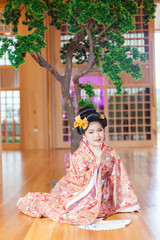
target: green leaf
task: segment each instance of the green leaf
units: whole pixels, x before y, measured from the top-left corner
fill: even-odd
[[[47,45],[45,41],[46,31],[47,31],[54,26],[58,30],[65,28],[65,24],[68,24],[69,28],[69,32],[73,35],[69,41],[64,44],[60,51],[61,59],[64,64],[66,63],[66,54],[72,56],[71,62],[72,61],[79,65],[84,63],[89,64],[90,58],[90,42],[87,33],[87,29],[90,29],[91,36],[93,43],[97,38],[97,36],[101,36],[96,42],[93,47],[94,62],[91,67],[101,67],[103,74],[106,74],[112,83],[113,82],[117,89],[117,93],[120,94],[123,82],[119,75],[123,72],[130,74],[134,79],[138,79],[143,76],[139,65],[134,64],[134,60],[139,61],[147,61],[147,55],[139,52],[137,48],[130,49],[132,48],[129,46],[124,46],[124,34],[135,29],[135,24],[134,17],[137,13],[140,6],[144,6],[145,16],[145,24],[148,24],[150,19],[154,18],[154,14],[156,9],[156,5],[153,0],[141,0],[137,1],[131,0],[75,0],[70,0],[66,1],[60,0],[53,1],[47,0],[8,0],[3,13],[3,17],[0,21],[7,25],[12,24],[13,28],[13,32],[17,34],[19,26],[22,24],[26,31],[26,35],[17,35],[15,42],[7,40],[7,38],[1,39],[0,56],[1,58],[7,52],[12,65],[16,68],[25,62],[25,57],[27,53],[40,53]],[[73,42],[72,38],[79,32],[83,32],[85,37],[83,41],[76,42],[76,47],[74,44],[76,37]],[[87,86],[84,88],[90,99],[94,90]],[[47,16],[48,21],[45,20]]]

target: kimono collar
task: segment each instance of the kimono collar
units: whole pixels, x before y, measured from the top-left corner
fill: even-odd
[[[90,148],[86,140],[83,139],[81,143],[82,145],[83,147],[83,145],[87,146],[88,150],[94,155],[94,153],[92,149],[93,148]],[[101,146],[101,150],[102,150],[104,146],[104,141]]]

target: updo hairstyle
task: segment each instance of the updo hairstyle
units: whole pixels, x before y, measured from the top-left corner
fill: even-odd
[[[100,119],[100,115],[96,110],[94,107],[87,107],[80,109],[77,114],[78,115],[80,115],[81,119],[84,119],[86,116],[87,122],[88,120],[88,127],[89,125],[92,122],[99,122],[103,128],[104,129],[107,125],[107,120],[104,114],[105,119],[104,117],[104,119]],[[87,127],[85,130],[83,128],[78,126],[77,129],[76,127],[78,133],[81,134],[85,133],[85,131],[89,128]]]

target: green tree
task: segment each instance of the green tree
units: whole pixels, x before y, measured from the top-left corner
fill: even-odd
[[[16,39],[1,38],[0,58],[7,52],[12,66],[17,69],[19,65],[25,63],[25,57],[28,52],[38,64],[50,71],[61,84],[62,93],[69,118],[71,133],[72,145],[72,151],[76,149],[79,143],[79,139],[73,126],[75,114],[75,111],[69,90],[71,78],[72,74],[75,90],[77,104],[81,98],[81,87],[79,84],[79,78],[90,72],[102,71],[113,82],[117,89],[117,94],[121,94],[122,86],[122,80],[119,74],[124,71],[131,75],[133,78],[138,79],[142,77],[141,69],[138,63],[134,63],[134,60],[146,61],[146,55],[138,52],[136,48],[131,49],[131,46],[124,46],[124,34],[135,29],[135,24],[133,16],[137,14],[138,8],[142,5],[146,11],[145,24],[148,24],[150,19],[155,17],[153,16],[156,6],[152,0],[89,0],[8,0],[3,13],[4,20],[0,20],[6,24],[13,23],[13,31],[17,33],[21,18],[23,13],[25,19],[21,22],[29,30],[29,35],[16,35]],[[69,26],[69,31],[73,36],[68,43],[63,46],[61,50],[61,59],[65,65],[65,71],[63,76],[42,56],[41,50],[47,46],[44,40],[45,32],[51,27],[56,27],[59,31],[64,23]],[[72,66],[73,58],[75,58],[77,64],[81,64],[86,63],[81,71],[73,75],[72,70]],[[50,24],[46,26],[45,18],[49,16]],[[132,57],[129,57],[128,52],[132,52]],[[15,47],[12,51],[10,46]]]

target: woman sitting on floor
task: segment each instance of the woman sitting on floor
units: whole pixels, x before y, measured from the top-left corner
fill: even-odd
[[[73,154],[70,162],[70,166],[67,169],[67,173],[56,185],[51,191],[50,193],[42,193],[36,192],[27,194],[24,198],[20,198],[17,204],[18,209],[25,214],[34,217],[40,217],[45,216],[56,222],[72,224],[88,225],[95,222],[96,218],[101,217],[106,217],[117,212],[131,212],[139,210],[139,205],[134,191],[122,162],[117,152],[112,148],[104,144],[104,129],[107,125],[107,121],[105,115],[100,114],[92,107],[87,107],[80,110],[77,117],[76,117],[74,125],[78,132],[83,138],[78,149]]]

